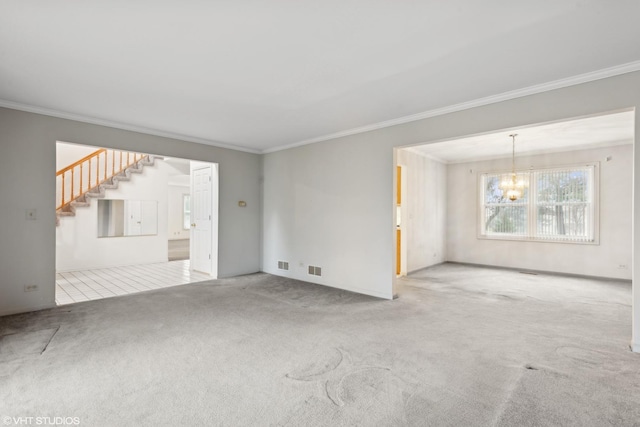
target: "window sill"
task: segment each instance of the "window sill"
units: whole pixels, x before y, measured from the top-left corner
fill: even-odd
[[[597,239],[590,241],[572,241],[564,240],[542,239],[529,238],[525,237],[513,236],[480,235],[476,237],[480,240],[492,240],[511,241],[520,242],[543,243],[568,244],[575,245],[599,245],[599,240]]]

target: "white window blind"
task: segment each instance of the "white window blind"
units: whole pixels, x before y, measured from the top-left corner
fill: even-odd
[[[504,174],[491,173],[481,175],[481,235],[485,237],[548,241],[581,242],[595,242],[596,180],[597,163],[591,165],[523,171],[516,172],[525,183],[523,196],[514,201],[509,200],[500,187]]]
[[[535,207],[536,218],[534,234],[535,238],[544,240],[593,241],[594,237],[593,226],[593,166],[575,168],[534,171]]]

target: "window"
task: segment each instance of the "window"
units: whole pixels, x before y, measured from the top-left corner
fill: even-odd
[[[500,186],[504,174],[492,173],[481,174],[481,184],[480,235],[484,238],[503,238],[507,239],[585,243],[597,243],[596,205],[597,201],[597,184],[598,163],[583,166],[523,171],[516,172],[524,179],[525,185],[522,197],[514,201],[507,199]]]
[[[183,194],[183,229],[186,230],[190,229],[191,224],[190,207],[190,195],[188,194]]]

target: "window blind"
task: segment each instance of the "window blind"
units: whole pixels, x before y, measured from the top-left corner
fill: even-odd
[[[481,234],[486,237],[509,238],[528,240],[576,242],[593,242],[595,238],[595,171],[597,164],[592,165],[522,171],[516,173],[526,183],[522,196],[514,201],[509,200],[499,186],[505,175],[496,173],[483,174],[481,181]]]

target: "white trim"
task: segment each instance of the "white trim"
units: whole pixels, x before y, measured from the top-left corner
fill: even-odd
[[[317,285],[326,286],[331,288],[343,290],[351,292],[358,294],[370,296],[383,299],[392,300],[393,298],[392,292],[382,292],[374,291],[356,286],[339,286],[326,283],[309,282]],[[299,278],[295,280],[300,280]]]
[[[397,277],[403,277],[407,276],[408,256],[408,242],[407,221],[408,217],[407,198],[408,191],[407,190],[407,165],[399,163],[397,164],[401,169],[401,204],[399,205],[401,214],[401,222],[400,226],[401,236],[401,264],[400,275]],[[396,196],[396,202],[397,200],[397,194]],[[396,203],[396,209],[398,206]]]
[[[521,152],[519,153],[520,157],[534,156],[570,152],[589,150],[593,150],[603,148],[608,148],[628,145],[630,146],[634,144],[633,140],[623,140],[619,141],[598,143],[590,145],[568,146],[563,147]],[[454,165],[458,164],[482,162],[483,161],[511,158],[511,154],[506,154],[502,155],[493,155],[475,157],[472,159],[445,161],[440,159],[439,161],[447,165]],[[435,156],[424,153],[421,154],[421,151],[413,147],[405,148],[405,149],[433,160],[439,160]]]
[[[446,261],[442,264],[453,264],[471,266],[482,268],[515,271],[513,272],[534,273],[544,275],[554,275],[566,277],[570,277],[590,279],[612,281],[630,284],[632,283],[632,279],[626,279],[614,277],[598,276],[576,273],[562,272],[546,270],[542,270],[527,268],[522,268],[515,266],[502,266],[478,263],[472,263],[461,261]]]
[[[523,88],[469,101],[398,118],[346,130],[289,144],[262,150],[265,154],[306,145],[361,133],[442,115],[478,107],[527,96],[558,89],[602,79],[632,72],[640,71],[640,60],[599,70],[549,82]]]
[[[256,154],[265,154],[362,133],[442,115],[505,101],[598,80],[637,71],[640,71],[640,60],[549,82],[531,86],[431,110],[329,134],[300,141],[295,143],[278,146],[261,150],[224,143],[202,138],[112,121],[51,109],[0,99],[0,107],[2,107],[71,120],[174,139]]]
[[[247,152],[255,154],[261,154],[260,150],[223,143],[207,139],[186,135],[119,122],[101,119],[93,117],[51,109],[0,99],[0,107],[23,111],[38,114],[65,119],[102,126],[135,132],[167,138],[174,139],[206,145],[233,150]]]
[[[635,343],[631,342],[630,344],[630,348],[632,352],[639,353],[640,353],[640,344]]]
[[[274,276],[286,278],[297,281],[331,288],[350,292],[362,295],[365,295],[382,299],[391,300],[393,299],[393,292],[383,292],[375,291],[357,286],[341,285],[340,286],[327,283],[326,282],[312,281],[313,278],[318,276],[310,276],[305,273],[302,274],[308,277],[301,278],[290,270],[286,274],[284,270],[263,269],[262,272]]]

